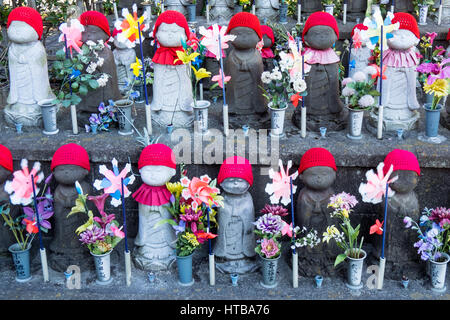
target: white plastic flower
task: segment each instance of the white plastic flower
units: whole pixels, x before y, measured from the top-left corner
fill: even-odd
[[[303,92],[306,90],[307,86],[305,80],[301,79],[296,79],[293,84],[294,91],[298,93]]]
[[[375,103],[373,96],[369,95],[365,95],[361,97],[358,102],[359,106],[363,107],[364,108],[371,106]]]
[[[98,80],[97,78],[97,82],[99,86],[99,87],[103,87],[106,86],[106,85],[108,81],[108,75],[104,73]]]
[[[86,72],[90,74],[91,74],[96,70],[97,66],[98,65],[94,62],[91,62],[86,69]]]
[[[342,90],[342,94],[344,97],[348,97],[354,95],[356,91],[354,89],[347,86]]]
[[[365,82],[367,80],[366,76],[363,72],[360,71],[356,72],[353,76],[353,80],[357,82]]]
[[[102,66],[104,62],[104,58],[99,57],[97,61],[97,66],[100,67]]]
[[[342,84],[344,87],[348,85],[347,84],[354,82],[355,81],[351,78],[349,77],[344,79],[343,78]]]
[[[270,83],[272,79],[271,78],[270,72],[266,71],[262,73],[261,77],[261,81],[265,84],[266,84]]]
[[[377,69],[375,67],[371,66],[367,66],[364,70],[365,73],[372,76],[373,75],[377,73]]]
[[[270,77],[271,75],[271,79],[276,81],[278,80],[282,80],[282,73],[280,71],[273,69],[275,70],[271,73]]]

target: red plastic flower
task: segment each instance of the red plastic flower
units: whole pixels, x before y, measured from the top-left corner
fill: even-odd
[[[205,242],[206,240],[214,238],[218,236],[209,232],[194,232],[194,233],[197,238],[197,239],[201,244]]]
[[[381,222],[377,219],[375,223],[375,224],[370,227],[370,234],[376,233],[377,234],[381,235],[383,234],[383,230],[382,228],[384,221],[380,223]]]
[[[36,225],[36,221],[27,219],[23,219],[23,223],[24,221],[26,224],[26,231],[31,234],[34,234],[39,232],[38,227]]]
[[[297,92],[296,94],[294,94],[290,97],[290,101],[293,103],[294,107],[297,107],[300,100],[301,102],[303,98],[304,97],[300,96]]]

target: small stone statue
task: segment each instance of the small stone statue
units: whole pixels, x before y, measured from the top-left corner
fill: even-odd
[[[38,102],[45,99],[54,99],[55,97],[49,84],[47,58],[45,49],[40,40],[43,32],[43,24],[41,16],[35,9],[28,7],[17,7],[11,11],[8,17],[7,30],[9,41],[8,57],[10,82],[10,89],[5,110],[5,119],[9,124],[17,123],[21,123],[26,126],[39,126],[42,120],[42,114]]]
[[[101,39],[105,45],[102,51],[98,52],[99,57],[103,59],[103,64],[98,66],[96,71],[108,74],[108,81],[105,86],[89,92],[77,108],[81,111],[86,112],[88,117],[89,117],[91,113],[97,113],[99,104],[111,100],[115,101],[121,98],[121,96],[118,85],[117,72],[113,54],[107,43],[111,37],[108,20],[103,14],[97,11],[86,11],[79,17],[80,23],[86,28],[82,33],[82,41],[85,45],[89,40],[96,43]]]
[[[420,32],[416,20],[411,14],[398,12],[394,16],[392,23],[400,22],[400,29],[392,31],[393,37],[387,40],[388,48],[383,54],[383,66],[387,66],[385,74],[387,79],[383,80],[382,95],[382,105],[384,106],[383,121],[384,130],[389,131],[395,131],[398,129],[411,130],[415,129],[420,115],[417,111],[420,107],[416,94],[416,88],[417,74],[416,69],[420,61],[417,54],[418,51],[415,46],[420,42]],[[370,114],[369,122],[371,127],[376,128],[378,121],[378,114],[373,111]]]
[[[328,13],[319,11],[310,15],[305,24],[302,36],[306,48],[305,54],[310,56],[304,61],[311,66],[310,72],[305,78],[308,89],[308,94],[305,98],[305,105],[308,109],[307,114],[307,129],[318,133],[319,127],[325,127],[329,130],[334,131],[341,130],[345,128],[347,117],[347,113],[340,98],[339,81],[339,58],[332,48],[339,37],[339,31],[337,23],[334,17]],[[294,124],[300,128],[301,124],[300,108],[295,110],[292,120]]]
[[[420,255],[417,254],[417,248],[412,247],[417,240],[417,233],[410,230],[406,229],[403,220],[406,216],[411,217],[414,221],[418,221],[420,216],[420,211],[418,199],[414,189],[417,185],[420,174],[420,167],[416,157],[412,152],[405,150],[395,149],[388,154],[384,160],[384,174],[386,174],[392,164],[393,166],[393,172],[390,179],[398,175],[397,180],[389,185],[391,189],[396,193],[393,196],[388,198],[388,218],[385,243],[385,255],[387,258],[385,275],[389,278],[396,279],[406,274],[410,277],[417,278],[421,278],[421,267],[419,263]],[[384,200],[380,206],[380,221],[384,220]],[[378,239],[377,248],[379,253],[381,253],[381,239]]]
[[[279,0],[254,0],[255,2],[255,13],[258,17],[258,18],[262,19],[266,18],[271,20],[275,20],[278,16],[279,4],[280,6]]]
[[[261,25],[261,29],[263,36],[264,46],[261,52],[261,55],[263,59],[264,69],[264,71],[271,71],[274,67],[273,59],[275,58],[273,51],[271,49],[275,42],[273,31],[271,27],[265,25]]]
[[[224,206],[219,208],[218,215],[218,236],[215,243],[214,249],[214,253],[216,257],[216,265],[219,270],[224,273],[236,273],[241,274],[256,271],[257,265],[254,260],[256,243],[255,239],[253,222],[255,221],[255,215],[253,201],[252,197],[248,191],[249,187],[253,184],[253,177],[251,165],[247,159],[238,156],[234,156],[226,159],[219,169],[218,182],[224,192]]]
[[[369,64],[369,59],[372,54],[370,49],[366,46],[366,42],[362,39],[360,48],[354,48],[353,45],[351,49],[350,60],[349,77],[352,78],[355,73],[360,71],[366,73],[365,69]],[[352,31],[351,35],[352,39],[356,30],[366,30],[369,28],[361,24],[356,24]]]
[[[90,184],[85,180],[89,173],[90,169],[89,157],[86,150],[80,145],[74,143],[70,143],[61,146],[55,153],[52,159],[51,168],[54,178],[58,184],[54,193],[54,237],[49,246],[50,250],[49,264],[51,268],[57,271],[62,272],[66,271],[67,267],[73,264],[90,268],[88,250],[83,247],[75,230],[86,222],[86,217],[80,214],[75,214],[67,218],[67,216],[71,209],[75,204],[78,195],[75,185],[76,180],[80,183],[84,194],[91,194],[92,188]]]
[[[231,18],[233,14],[234,5],[234,1],[232,0],[210,0],[209,4],[211,8],[210,10],[210,14],[211,20],[220,22],[221,23],[227,23]]]
[[[261,75],[264,69],[261,55],[256,48],[257,43],[263,38],[259,21],[255,15],[247,12],[241,12],[234,15],[230,21],[228,26],[227,33],[237,36],[230,47],[232,47],[225,62],[225,75],[232,77],[227,85],[226,96],[226,100],[231,114],[243,115],[256,113],[261,115],[266,112],[266,101],[262,95],[262,86]]]
[[[132,69],[130,68],[131,64],[136,62],[136,51],[134,48],[130,48],[125,44],[117,40],[118,29],[114,29],[113,34],[115,48],[113,51],[114,59],[116,66],[118,80],[118,84],[121,94],[125,95],[129,85],[127,87],[127,83],[130,84],[133,82],[134,77]]]
[[[13,171],[13,161],[11,152],[8,148],[0,144],[0,205],[3,205],[9,203],[9,194],[4,190],[4,186],[6,181],[11,175]],[[8,248],[12,243],[12,233],[7,226],[3,226],[4,222],[3,218],[0,216],[0,253],[4,253],[8,252]],[[10,204],[10,214],[13,207]]]
[[[175,259],[175,245],[176,239],[175,232],[169,224],[164,224],[154,228],[155,224],[164,219],[168,219],[173,218],[167,208],[170,204],[171,192],[167,189],[166,184],[176,174],[176,167],[175,156],[172,150],[167,146],[163,144],[151,144],[144,148],[137,163],[143,184],[132,196],[139,204],[139,218],[138,233],[135,240],[135,248],[133,252],[133,257],[136,267],[149,271],[168,270]]]
[[[191,70],[189,64],[185,65],[180,60],[173,62],[178,58],[176,52],[183,51],[181,40],[187,40],[190,32],[186,19],[180,12],[169,10],[162,13],[157,19],[154,27],[153,36],[159,45],[152,60],[154,65],[153,99],[151,103],[152,112],[156,112],[152,115],[153,120],[161,125],[165,126],[169,124],[180,127],[189,127],[193,121],[193,109],[191,105],[193,98],[191,78]]]
[[[301,158],[299,170],[299,176],[304,185],[298,196],[295,215],[296,224],[300,227],[312,228],[316,230],[321,234],[326,231],[327,226],[334,224],[330,215],[332,211],[328,206],[330,198],[334,193],[333,186],[336,179],[336,165],[333,155],[327,150],[323,148],[310,148]],[[336,252],[339,253],[335,244],[330,242],[329,244],[322,243],[312,249],[308,247],[298,251],[299,257],[299,270],[302,275],[310,277],[318,274],[323,275],[334,275],[336,271],[334,267]]]

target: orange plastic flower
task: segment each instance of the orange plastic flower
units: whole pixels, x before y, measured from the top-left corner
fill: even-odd
[[[39,233],[38,232],[38,227],[36,225],[36,221],[32,221],[28,219],[23,219],[23,220],[26,224],[26,231],[31,234]]]

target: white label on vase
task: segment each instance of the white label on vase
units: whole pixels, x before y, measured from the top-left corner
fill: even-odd
[[[350,119],[351,123],[350,125],[351,131],[351,135],[355,136],[359,136],[361,133],[362,127],[362,123],[364,112],[352,112],[351,115]]]
[[[419,20],[420,24],[426,24],[428,10],[428,6],[421,6],[419,10]]]
[[[329,13],[329,14],[333,15],[334,11],[334,6],[325,6],[325,12]]]

